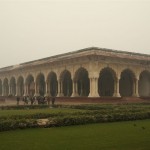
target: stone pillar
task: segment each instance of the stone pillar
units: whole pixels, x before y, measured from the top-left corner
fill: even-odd
[[[77,86],[77,82],[73,80],[72,79],[73,83],[72,81],[73,86],[72,84],[73,88],[71,97],[78,97],[79,95],[78,96]]]
[[[49,96],[48,86],[48,82],[46,80],[45,83],[45,92],[44,96]]]
[[[139,97],[138,86],[139,79],[137,78],[135,78],[135,80],[133,84],[133,97]]]
[[[59,97],[61,92],[60,85],[60,81],[58,81],[58,92],[57,97]]]
[[[3,83],[2,86],[2,96],[5,96],[5,93],[4,95],[5,91]]]
[[[99,78],[95,78],[95,96],[98,96],[99,98],[98,87],[98,82]]]
[[[137,97],[139,97],[139,93],[138,89],[139,85],[139,79],[136,79],[136,89],[135,87],[136,91],[137,92],[135,92]]]
[[[75,84],[73,80],[72,81],[72,93],[71,97],[75,97]]]
[[[61,97],[64,96],[63,93],[63,87],[62,80],[59,80],[58,83],[58,92],[57,97]]]
[[[26,86],[28,85],[24,84],[24,96],[28,95],[27,94],[27,91]]]
[[[8,85],[9,89],[8,95],[12,94],[11,93],[11,87],[12,86]]]
[[[119,84],[120,78],[117,78],[114,83],[114,93],[113,97],[120,97],[119,86]]]
[[[89,78],[90,80],[90,92],[89,97],[100,97],[98,93],[98,77],[93,77]]]
[[[14,96],[20,96],[19,89],[19,85],[16,84],[16,95]]]

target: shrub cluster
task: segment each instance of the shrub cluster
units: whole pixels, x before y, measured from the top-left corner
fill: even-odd
[[[67,111],[62,111],[65,109],[63,109],[59,112],[55,113],[50,111],[50,113],[38,113],[21,115],[0,116],[0,131],[4,131],[8,130],[29,128],[38,127],[51,127],[56,126],[54,127],[61,126],[78,125],[82,124],[93,123],[111,122],[120,121],[138,120],[140,119],[150,119],[150,104],[145,105],[141,104],[136,104],[112,105],[108,104],[110,105],[88,105],[64,106],[60,105],[54,107],[65,107]],[[39,119],[45,119],[49,120],[43,125],[40,125],[38,122]],[[73,111],[75,109],[85,110],[83,111]],[[67,108],[73,108],[72,111],[68,110]]]

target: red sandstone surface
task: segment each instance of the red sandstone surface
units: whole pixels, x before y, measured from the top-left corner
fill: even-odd
[[[111,104],[116,104],[133,103],[150,103],[150,97],[148,98],[136,98],[132,97],[131,99],[131,97],[117,98],[111,98],[107,97],[106,99],[106,97],[102,98],[103,97],[99,98],[85,98],[87,97],[75,98],[76,97],[72,98],[59,97],[57,98],[56,96],[55,104],[65,104],[63,105],[68,104],[72,105],[83,104],[108,104],[106,103],[110,104],[113,103]],[[16,105],[16,99],[14,98],[5,98],[5,101],[1,99],[0,100],[0,105]],[[20,101],[20,105],[23,105],[24,104],[22,100]],[[30,106],[30,101],[29,104]]]

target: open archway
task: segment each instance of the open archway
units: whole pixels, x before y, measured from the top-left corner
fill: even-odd
[[[116,79],[116,75],[114,71],[110,68],[106,67],[108,68],[105,68],[101,70],[98,82],[98,91],[100,96],[113,96],[114,92],[114,88]]]
[[[64,97],[65,96],[66,96],[70,97],[72,93],[72,84],[71,73],[68,71],[66,70],[62,72],[60,78],[61,82],[62,80],[62,85],[63,89],[62,89]]]
[[[26,80],[26,94],[30,96],[34,96],[35,92],[35,88],[34,77],[32,75],[28,75],[27,79]]]
[[[20,76],[17,81],[18,91],[18,96],[23,96],[24,94],[24,80],[22,76]]]
[[[144,71],[140,74],[139,83],[139,96],[144,97],[150,97],[150,72],[146,71]]]
[[[5,78],[3,84],[4,96],[8,96],[9,94],[9,87],[8,80],[9,79]]]
[[[135,79],[135,75],[134,74],[131,70],[128,69],[124,70],[121,74],[120,83],[119,81],[120,87],[119,85],[120,89],[120,95],[123,97],[128,97],[133,95],[133,91]]]
[[[10,80],[10,95],[15,96],[16,94],[16,81],[14,77],[13,76]]]
[[[57,91],[58,85],[56,73],[52,72],[50,73],[49,74],[47,78],[48,86],[48,94],[52,96],[56,96],[57,94],[58,89]]]
[[[37,77],[36,81],[37,91],[40,96],[44,96],[45,94],[45,89],[46,91],[45,84],[45,78],[43,74],[41,72]]]
[[[90,84],[88,75],[88,71],[84,68],[83,67],[79,68],[76,72],[75,77],[75,81],[77,84],[77,91],[79,96],[88,96],[90,91]]]

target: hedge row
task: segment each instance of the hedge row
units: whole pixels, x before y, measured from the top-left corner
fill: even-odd
[[[32,114],[18,115],[1,116],[0,117],[0,121],[12,119],[12,120],[27,119],[35,119],[50,118],[50,117],[53,118],[58,116],[61,117],[65,116],[69,113],[71,115],[76,115],[76,116],[80,115],[89,114],[89,113],[88,111],[80,112],[82,111],[76,112],[65,112],[61,111],[63,112],[59,111],[61,112],[46,113],[36,113]]]
[[[63,109],[60,110],[60,112],[56,111],[50,111],[50,113],[42,113],[26,114],[24,115],[22,114],[6,116],[0,116],[0,131],[19,129],[39,127],[51,127],[56,126],[54,127],[61,126],[78,125],[82,124],[93,123],[110,122],[121,121],[125,121],[143,119],[150,119],[150,105],[149,103],[147,104],[125,104],[119,105],[121,104],[117,104],[89,105],[55,105],[55,107],[63,108],[67,108],[80,109],[76,111],[63,111]],[[35,105],[31,106],[4,106],[0,108],[2,109],[31,109],[48,108],[48,106],[46,105]],[[48,121],[43,125],[39,124],[39,119],[47,119]]]
[[[109,122],[124,121],[139,120],[146,119],[150,119],[150,112],[147,113],[141,113],[125,114],[114,114],[104,115],[98,114],[94,116],[91,115],[87,116],[65,116],[61,118],[62,117],[55,118],[53,121],[55,122],[55,126],[61,126],[78,125],[90,123],[98,123]]]
[[[126,109],[130,110],[143,109],[143,108],[146,109],[150,109],[150,103],[127,103],[123,104],[87,104],[83,105],[85,104],[77,105],[55,105],[52,107],[59,108],[71,108],[75,109],[90,110],[107,110],[114,109],[112,110],[119,109]],[[29,109],[42,109],[49,108],[49,106],[47,105],[15,105],[9,106],[9,105],[7,106],[0,106],[0,110],[19,110],[26,109],[24,110]]]
[[[10,119],[5,119],[0,121],[0,131],[12,130],[17,129],[31,128],[40,127],[52,127],[63,126],[78,125],[90,123],[99,123],[106,122],[125,121],[133,120],[146,119],[150,119],[150,112],[136,113],[131,113],[125,112],[127,113],[116,113],[104,114],[98,113],[88,115],[90,114],[88,114],[82,113],[84,114],[68,114],[60,116],[55,116],[47,118],[48,121],[43,125],[41,125],[38,123],[38,119],[28,119],[24,118]]]

